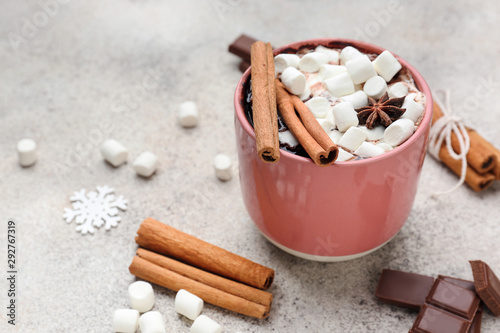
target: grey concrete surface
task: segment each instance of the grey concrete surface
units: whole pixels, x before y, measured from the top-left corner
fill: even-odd
[[[243,32],[277,45],[317,37],[363,38],[403,56],[421,72],[433,89],[450,88],[457,114],[495,144],[500,144],[498,97],[500,93],[498,68],[500,3],[492,0],[479,2],[459,1],[265,1],[231,0],[188,1],[75,0],[0,1],[0,332],[111,332],[114,309],[128,307],[127,286],[135,279],[127,270],[135,251],[134,235],[141,221],[149,216],[275,269],[276,281],[270,290],[276,298],[269,319],[261,320],[247,318],[207,304],[202,312],[220,323],[226,332],[408,332],[417,313],[379,303],[373,296],[380,271],[386,267],[432,275],[445,274],[470,279],[469,259],[483,259],[500,273],[499,238],[499,183],[479,195],[464,186],[451,195],[433,200],[431,193],[454,186],[456,177],[430,157],[426,159],[413,211],[401,232],[384,248],[358,260],[339,263],[315,263],[289,256],[266,241],[252,223],[242,202],[238,176],[223,184],[214,177],[211,162],[216,153],[225,152],[237,163],[233,124],[233,92],[239,78],[238,59],[226,51],[229,44]],[[106,183],[130,201],[118,228],[85,236],[76,233],[74,223],[68,224],[61,217],[72,193],[82,188],[89,190]],[[7,283],[6,234],[8,218],[17,222],[17,249],[16,326],[7,324]],[[155,309],[163,313],[168,332],[188,332],[191,322],[174,313],[174,292],[155,286],[157,300]],[[128,147],[131,156],[127,164],[115,169],[103,162],[97,146],[106,138],[114,138]],[[174,117],[178,103],[190,99],[197,101],[201,114],[199,127],[189,130],[180,129]],[[137,177],[131,167],[132,159],[147,149],[159,155],[159,170],[150,180]],[[14,144],[25,136],[37,141],[39,160],[31,169],[18,166]],[[500,322],[486,310],[483,322],[483,332],[499,332]]]

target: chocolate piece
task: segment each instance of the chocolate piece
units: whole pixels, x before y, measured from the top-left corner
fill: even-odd
[[[441,279],[437,279],[434,284],[426,299],[426,302],[447,311],[470,320],[472,320],[478,308],[480,301],[480,299],[476,293],[467,289],[461,287],[455,284],[450,283]]]
[[[251,37],[247,36],[243,34],[234,41],[229,47],[229,52],[234,54],[241,58],[243,60],[250,64],[251,61],[250,52],[250,48],[253,43],[257,41],[257,40]]]
[[[431,289],[434,282],[434,278],[429,276],[393,270],[383,269],[375,294],[377,298],[384,302],[391,304],[418,310],[424,303],[426,297]]]
[[[481,324],[483,313],[483,308],[482,304],[481,304],[478,309],[475,316],[473,321],[469,329],[468,333],[480,333],[481,331]]]
[[[461,317],[455,315],[442,309],[426,304],[424,304],[410,332],[419,333],[467,333],[470,326],[471,322]]]
[[[472,268],[474,280],[476,291],[487,306],[495,316],[500,316],[500,281],[498,278],[488,265],[482,261],[479,260],[475,261],[469,261]]]
[[[471,281],[461,279],[447,276],[441,275],[439,275],[438,278],[448,282],[462,287],[471,291],[474,291],[475,293],[475,287],[473,282]]]

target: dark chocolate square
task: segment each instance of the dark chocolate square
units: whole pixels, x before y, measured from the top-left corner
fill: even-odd
[[[423,305],[419,314],[412,328],[413,332],[418,333],[467,333],[470,326],[471,322],[461,317],[439,308],[437,308],[431,305],[427,304]]]
[[[479,260],[475,261],[470,261],[473,273],[476,291],[489,309],[490,309],[495,316],[500,316],[500,281],[495,274],[487,264]]]
[[[441,279],[437,279],[426,299],[427,303],[443,309],[450,312],[463,317],[468,320],[472,320],[477,311],[480,301],[479,296],[474,292],[454,284]]]

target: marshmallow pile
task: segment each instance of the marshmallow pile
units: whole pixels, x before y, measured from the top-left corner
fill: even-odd
[[[166,333],[164,321],[162,314],[157,311],[151,311],[154,305],[154,292],[150,283],[143,281],[136,281],[128,287],[129,301],[131,309],[119,309],[115,311],[113,319],[113,328],[114,332],[129,333],[135,333],[140,326],[140,333]],[[175,299],[175,308],[176,312],[194,321],[190,329],[190,333],[218,333],[222,332],[222,327],[217,323],[205,315],[200,315],[204,304],[202,299],[195,295],[181,288],[177,293]]]
[[[339,155],[337,162],[378,156],[402,144],[413,134],[421,120],[425,106],[425,96],[416,87],[408,71],[401,71],[402,67],[398,60],[387,50],[378,55],[364,54],[354,47],[348,46],[342,49],[333,49],[319,46],[314,50],[307,53],[277,55],[274,60],[276,74],[290,93],[296,95],[302,100],[330,137],[339,147]],[[386,93],[392,98],[405,98],[402,106],[405,110],[402,116],[386,128],[382,124],[370,129],[359,123],[356,109],[369,105],[369,97],[378,100]],[[282,130],[279,134],[280,144],[292,150],[299,144],[297,140],[289,130]]]

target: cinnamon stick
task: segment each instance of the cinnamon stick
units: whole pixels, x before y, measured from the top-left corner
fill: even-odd
[[[170,270],[176,273],[209,286],[234,295],[265,306],[270,306],[272,302],[272,294],[268,292],[245,285],[210,273],[175,260],[139,247],[136,255],[156,265]]]
[[[277,162],[280,156],[278,131],[277,114],[275,95],[274,79],[275,75],[274,70],[274,59],[271,44],[258,41],[251,45],[251,75],[253,120],[256,139],[257,151],[261,159],[265,162]]]
[[[158,266],[142,258],[135,256],[129,268],[130,273],[141,279],[148,281],[172,290],[176,291],[184,289],[196,295],[201,298],[206,302],[241,314],[261,319],[266,318],[269,314],[270,308],[261,304],[256,303],[223,291],[209,286],[174,272],[168,269]]]
[[[472,141],[473,140],[479,142],[485,146],[489,147],[489,148],[492,153],[496,158],[496,162],[492,170],[491,171],[495,176],[497,180],[500,180],[500,150],[495,147],[495,146],[485,139],[475,131],[473,130],[469,130],[469,135]]]
[[[471,136],[471,129],[467,129],[470,139],[470,148],[466,157],[468,165],[480,174],[484,174],[495,168],[498,163],[500,162],[495,155],[493,149],[485,143],[485,140],[477,133]],[[434,122],[443,116],[442,111],[437,103],[434,102],[433,107],[433,122]],[[458,139],[455,133],[451,133],[451,142],[453,150],[457,153],[460,153],[460,147]]]
[[[495,177],[492,173],[478,174],[474,169],[469,166],[467,166],[465,181],[471,188],[477,192],[481,191],[485,189],[491,185],[495,179]],[[454,173],[460,177],[462,169],[462,161],[454,159],[449,153],[447,147],[443,144],[440,149],[439,153],[439,157],[441,161],[451,169]]]
[[[279,111],[287,126],[315,163],[320,166],[327,166],[332,164],[336,159],[338,155],[338,148],[322,128],[304,103],[296,95],[290,95],[282,83],[279,79],[275,79],[276,93],[276,97]]]
[[[261,265],[185,233],[151,218],[147,218],[140,226],[137,232],[136,243],[143,248],[175,258],[196,267],[260,289],[268,289],[274,280],[274,270]]]

